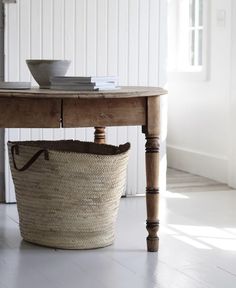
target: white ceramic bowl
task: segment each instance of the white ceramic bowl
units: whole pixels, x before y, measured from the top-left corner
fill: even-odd
[[[50,88],[50,78],[56,76],[65,76],[70,64],[70,60],[47,60],[27,59],[26,62],[31,73],[35,80],[39,85],[41,89],[45,89]]]

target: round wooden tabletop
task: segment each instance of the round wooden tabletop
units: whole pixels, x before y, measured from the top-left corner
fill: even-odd
[[[7,97],[14,97],[18,98],[22,97],[27,98],[36,98],[34,97],[41,98],[127,98],[142,97],[157,96],[167,94],[167,91],[159,87],[125,86],[127,87],[121,87],[117,89],[113,90],[88,91],[66,91],[34,88],[26,90],[0,90],[0,98]]]

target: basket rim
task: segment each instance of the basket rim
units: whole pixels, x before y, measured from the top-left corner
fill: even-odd
[[[100,144],[89,141],[85,141],[75,140],[70,139],[68,140],[39,140],[31,141],[33,140],[27,141],[8,141],[7,144],[9,146],[17,145],[22,146],[34,148],[45,149],[49,150],[49,152],[58,152],[63,153],[80,154],[94,155],[105,156],[113,156],[118,155],[125,154],[129,151],[131,146],[129,142],[122,144],[118,146],[107,144]],[[53,147],[47,144],[49,144],[53,145],[57,143],[58,144],[69,144],[75,147],[72,148],[76,148],[75,146],[76,144],[81,145],[89,145],[92,151],[75,151],[75,149],[69,150],[67,149],[69,148],[61,147]]]

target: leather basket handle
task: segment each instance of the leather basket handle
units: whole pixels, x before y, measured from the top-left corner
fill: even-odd
[[[19,155],[19,149],[18,145],[14,145],[11,147],[11,151],[13,162],[14,167],[17,171],[21,172],[27,170],[39,157],[43,152],[45,160],[49,160],[49,154],[47,150],[46,149],[42,149],[36,152],[32,157],[22,168],[18,168],[15,161],[15,151],[17,155],[18,153]]]

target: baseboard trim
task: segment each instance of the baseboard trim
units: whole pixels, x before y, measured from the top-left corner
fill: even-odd
[[[190,150],[172,145],[167,145],[167,161],[168,167],[185,171],[198,175],[212,179],[224,183],[228,183],[228,162],[227,158],[221,157],[214,155],[203,153],[196,151]]]

